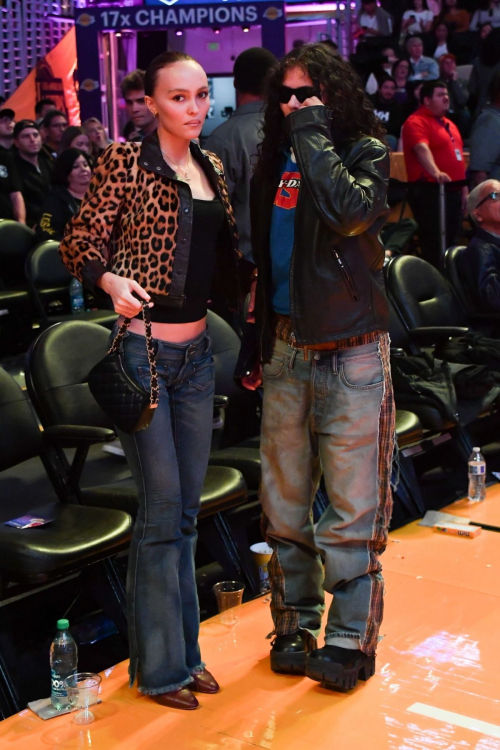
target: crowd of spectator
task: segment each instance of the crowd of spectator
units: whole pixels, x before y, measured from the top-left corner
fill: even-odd
[[[465,0],[409,0],[401,2],[362,0],[358,18],[358,45],[351,61],[359,73],[375,113],[385,129],[387,143],[393,151],[404,151],[408,183],[407,198],[415,220],[399,227],[385,227],[386,234],[408,241],[418,224],[419,252],[433,264],[439,265],[441,246],[437,186],[446,183],[446,241],[448,246],[459,239],[464,213],[474,210],[476,228],[483,221],[474,200],[467,201],[469,187],[473,196],[482,195],[482,186],[500,178],[500,0],[492,0],[471,8]],[[62,239],[66,223],[77,210],[90,182],[93,166],[111,140],[101,122],[92,116],[80,126],[68,126],[67,116],[49,99],[42,99],[35,106],[35,120],[16,120],[13,110],[0,108],[0,218],[16,219],[35,229],[38,239]],[[266,74],[276,59],[263,48],[251,48],[237,58],[234,69],[237,104],[236,113],[203,144],[222,158],[238,222],[243,253],[250,258],[248,203],[249,180],[255,163],[263,114],[263,87]],[[155,130],[157,124],[145,101],[144,72],[136,69],[123,78],[121,92],[129,120],[121,136],[126,140],[141,141]],[[466,151],[470,150],[470,163],[467,169]],[[388,254],[397,252],[397,241]]]
[[[418,244],[423,258],[439,266],[444,232],[446,246],[454,244],[461,235],[463,216],[469,214],[477,238],[471,246],[476,287],[487,269],[490,274],[494,258],[500,279],[500,249],[495,232],[500,228],[491,222],[486,227],[484,213],[496,217],[499,209],[497,188],[500,175],[500,0],[404,0],[400,2],[361,0],[357,21],[357,48],[351,59],[373,104],[375,114],[386,130],[388,146],[394,151],[403,151],[408,180],[407,199],[418,226]],[[440,201],[444,200],[444,225],[440,220]],[[439,197],[439,185],[445,185],[444,199]],[[485,201],[477,209],[477,200],[485,193]],[[496,295],[500,288],[492,284]],[[488,250],[477,250],[486,244]]]
[[[35,120],[25,119],[17,120],[13,110],[6,108],[0,110],[0,219],[12,219],[26,224],[35,230],[38,239],[62,239],[66,223],[76,211],[89,185],[95,162],[110,141],[102,124],[95,117],[87,120],[82,127],[69,126],[66,114],[56,109],[55,103],[49,99],[43,99],[35,105]]]
[[[403,0],[399,3],[383,0],[378,4],[372,0],[362,0],[357,19],[357,49],[350,59],[364,82],[367,93],[372,97],[376,112],[386,127],[390,120],[389,143],[393,149],[401,149],[401,143],[395,129],[395,123],[402,123],[420,106],[418,82],[440,79],[446,84],[450,100],[448,116],[456,125],[464,141],[470,137],[472,126],[489,101],[489,88],[494,75],[500,70],[500,0],[482,0],[478,3],[465,0]],[[393,97],[388,77],[392,79],[395,92]],[[390,118],[386,107],[389,100],[391,111]]]

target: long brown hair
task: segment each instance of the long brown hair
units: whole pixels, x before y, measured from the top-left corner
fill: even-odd
[[[298,66],[307,73],[315,85],[321,88],[324,102],[331,112],[331,128],[333,140],[337,148],[347,143],[358,140],[363,136],[370,136],[383,140],[386,132],[374,114],[372,104],[363,90],[360,80],[351,65],[347,62],[332,48],[322,43],[313,43],[291,51],[272,72],[268,79],[265,96],[266,106],[263,129],[263,139],[260,149],[260,158],[256,169],[257,173],[271,179],[275,177],[286,138],[283,126],[284,116],[280,107],[278,92],[287,71]]]

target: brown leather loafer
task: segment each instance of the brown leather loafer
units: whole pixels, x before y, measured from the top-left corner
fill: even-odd
[[[205,669],[203,672],[192,674],[192,681],[189,685],[190,690],[201,693],[212,694],[216,693],[220,691],[220,686],[212,675]]]
[[[199,703],[189,687],[185,687],[178,690],[149,696],[154,700],[161,705],[172,708],[187,710],[193,710],[199,707]]]

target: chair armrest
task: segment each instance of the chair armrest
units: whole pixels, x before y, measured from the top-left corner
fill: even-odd
[[[46,428],[42,433],[43,439],[62,448],[70,448],[89,447],[94,444],[109,442],[113,441],[116,437],[115,432],[111,429],[93,426],[77,425],[54,425]]]
[[[429,346],[446,340],[452,337],[458,337],[463,336],[470,332],[470,329],[466,327],[454,326],[431,326],[427,327],[420,327],[414,328],[409,331],[409,334],[411,341],[420,345]]]
[[[219,446],[218,444],[225,424],[225,410],[229,403],[229,397],[215,394],[214,398],[213,421],[212,428],[213,432],[212,445],[212,450],[216,450]]]
[[[214,397],[214,407],[216,407],[220,409],[225,409],[228,407],[229,401],[229,397],[221,395],[216,394]]]

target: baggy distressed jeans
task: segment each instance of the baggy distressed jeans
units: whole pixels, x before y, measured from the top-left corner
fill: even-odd
[[[261,449],[262,471],[261,498],[266,535],[274,551],[269,567],[272,599],[271,608],[277,636],[303,630],[312,645],[319,634],[324,606],[324,590],[335,595],[327,616],[325,644],[360,650],[369,655],[375,654],[383,612],[384,587],[379,556],[385,549],[392,506],[390,479],[394,440],[395,410],[389,364],[389,335],[384,333],[378,342],[331,352],[305,352],[276,339],[271,361],[263,366],[264,392]],[[312,506],[322,471],[330,504],[313,530]]]

